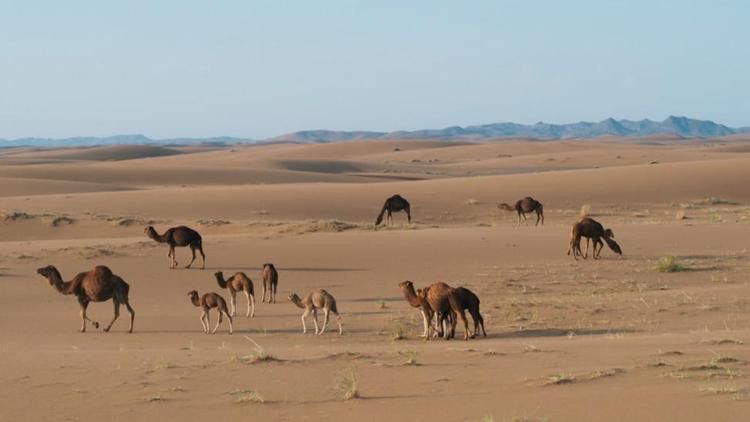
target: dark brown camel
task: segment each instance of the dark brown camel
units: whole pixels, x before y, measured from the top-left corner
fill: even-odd
[[[455,335],[455,330],[457,321],[456,314],[461,317],[465,327],[465,331],[464,340],[468,340],[469,336],[472,338],[479,334],[479,327],[486,338],[486,333],[484,326],[483,318],[480,313],[479,308],[480,302],[478,297],[468,289],[463,287],[459,287],[451,290],[449,294],[449,303],[454,316],[450,336],[452,339]],[[473,333],[469,334],[468,322],[465,313],[466,309],[470,313],[474,322],[474,328]]]
[[[275,267],[272,263],[264,263],[262,269],[263,289],[263,293],[262,302],[266,302],[266,293],[268,290],[268,303],[276,303],[275,299],[277,290],[278,280],[278,273]]]
[[[335,298],[324,289],[315,289],[308,294],[303,300],[296,293],[292,293],[287,299],[298,307],[304,310],[301,319],[303,327],[303,334],[306,334],[306,327],[305,318],[312,313],[316,335],[322,335],[326,328],[329,319],[329,315],[332,311],[336,317],[339,330],[339,335],[343,335],[343,331],[341,323],[341,318],[338,312]],[[323,327],[319,329],[317,321],[317,312],[320,308],[323,311],[324,315]]]
[[[229,290],[230,294],[231,316],[236,316],[236,293],[243,290],[247,300],[247,308],[246,317],[254,317],[255,304],[254,297],[254,288],[252,280],[247,275],[242,272],[238,272],[225,281],[222,271],[219,271],[214,274],[219,287]]]
[[[392,216],[393,212],[405,211],[406,212],[409,224],[411,223],[410,206],[409,202],[404,198],[398,194],[392,196],[386,200],[375,222],[376,227],[382,222],[384,214],[387,212],[387,224],[392,224],[393,221]]]
[[[215,334],[223,319],[222,318],[223,315],[227,317],[229,325],[229,334],[231,335],[233,331],[232,317],[229,315],[226,302],[219,294],[211,292],[199,297],[198,293],[195,289],[187,293],[187,294],[194,306],[202,308],[202,312],[200,318],[204,333],[209,334],[210,322],[209,313],[211,308],[217,308],[218,314],[218,321],[211,334]]]
[[[544,224],[543,205],[538,201],[530,197],[526,197],[516,202],[514,206],[511,206],[506,203],[499,204],[498,208],[508,211],[515,211],[518,215],[518,224],[520,225],[522,216],[527,225],[526,213],[535,212],[537,217],[535,225]]]
[[[603,247],[602,239],[606,242],[610,249],[617,254],[622,255],[622,250],[618,243],[613,240],[614,234],[611,229],[604,229],[600,223],[593,219],[588,217],[584,217],[573,225],[571,229],[571,236],[569,248],[567,253],[569,256],[572,250],[574,258],[577,260],[577,256],[582,256],[585,260],[588,255],[589,241],[592,241],[594,250],[592,254],[594,259],[599,259],[600,254]],[[580,242],[582,237],[587,238],[586,254],[582,255]]]
[[[119,309],[121,304],[125,305],[130,314],[130,323],[129,332],[132,333],[135,313],[129,303],[129,285],[121,278],[113,274],[107,266],[97,266],[91,271],[78,273],[71,281],[64,282],[60,273],[53,265],[38,268],[36,272],[46,278],[51,286],[64,295],[76,295],[81,308],[80,315],[82,319],[81,333],[86,331],[86,321],[90,321],[95,328],[99,329],[99,323],[88,318],[86,312],[89,302],[103,302],[112,299],[114,304],[114,317],[104,331],[108,332],[119,316]]]
[[[170,228],[162,235],[158,234],[152,226],[149,226],[143,230],[148,237],[160,243],[167,243],[169,246],[168,258],[170,259],[170,268],[175,268],[178,264],[175,255],[175,247],[182,247],[189,246],[192,253],[192,261],[184,268],[190,268],[196,258],[196,250],[199,251],[202,257],[202,265],[201,269],[205,269],[205,255],[202,248],[202,238],[198,232],[186,226],[179,226]]]

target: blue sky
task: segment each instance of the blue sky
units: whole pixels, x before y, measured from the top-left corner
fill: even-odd
[[[351,1],[62,1],[0,1],[0,139],[33,136],[56,137],[142,133],[154,138],[227,135],[261,138],[301,129],[382,130],[436,128],[504,121],[561,123],[610,117],[662,119],[671,114],[710,119],[733,126],[750,125],[750,4],[742,1],[529,1]]]

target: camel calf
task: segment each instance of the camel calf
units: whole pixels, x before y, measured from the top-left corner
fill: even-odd
[[[218,322],[210,334],[215,334],[222,321],[222,315],[226,316],[229,324],[229,334],[233,334],[233,329],[232,318],[229,314],[226,302],[219,294],[211,292],[199,297],[197,290],[192,290],[187,294],[194,306],[202,308],[202,312],[200,318],[204,333],[208,334],[210,325],[209,312],[211,308],[217,308],[218,314]]]
[[[343,335],[343,331],[341,323],[341,318],[337,310],[336,301],[334,297],[324,289],[316,289],[311,292],[302,300],[295,292],[287,298],[298,307],[304,309],[301,319],[303,327],[303,334],[307,333],[305,318],[312,313],[312,317],[314,322],[316,335],[322,335],[326,328],[329,318],[330,312],[333,312],[337,319],[337,323],[339,328],[339,335]],[[317,310],[322,308],[324,315],[323,328],[319,330],[317,319]]]

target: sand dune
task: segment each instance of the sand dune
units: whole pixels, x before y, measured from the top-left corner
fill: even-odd
[[[377,140],[318,145],[283,144],[219,148],[179,147],[163,151],[127,147],[45,151],[22,149],[0,150],[0,407],[6,420],[189,420],[209,409],[220,420],[478,420],[489,415],[495,420],[745,420],[750,408],[747,368],[750,333],[748,226],[750,219],[750,158],[744,140],[599,140],[580,141],[462,143]],[[108,334],[95,329],[79,334],[79,307],[74,297],[61,295],[35,272],[39,266],[55,264],[66,280],[96,265],[107,265],[130,284],[130,300],[136,312],[135,333],[128,335],[125,313]],[[409,278],[418,288],[439,280],[469,288],[480,296],[488,337],[466,341],[423,341],[421,315],[404,300],[397,284]],[[235,335],[202,335],[198,310],[187,299],[187,290],[226,292],[218,287],[212,272],[245,272],[254,280],[257,299],[261,291],[260,270],[263,262],[275,262],[280,274],[278,304],[257,303],[255,319],[234,318]],[[346,335],[302,336],[299,309],[284,301],[291,292],[302,294],[319,287],[335,294]],[[182,223],[201,231],[206,256],[207,270],[168,269],[167,246],[146,238],[142,228],[153,224],[159,231]],[[623,257],[605,249],[600,260],[578,260],[566,255],[570,229],[584,203],[593,217],[615,232]],[[498,202],[512,202],[529,194],[545,203],[545,226],[518,225],[515,213],[498,210]],[[395,213],[393,227],[376,227],[372,224],[385,199],[396,192],[410,199],[415,223],[407,226],[403,213]],[[344,401],[336,388],[353,371],[357,376],[361,399]],[[91,303],[88,316],[105,324],[112,316],[112,303]],[[658,258],[674,254],[683,271],[656,272]],[[190,259],[189,248],[177,248],[177,260],[183,267]],[[29,396],[46,405],[29,407]]]

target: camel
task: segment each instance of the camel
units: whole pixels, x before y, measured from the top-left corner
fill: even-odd
[[[91,271],[78,273],[71,281],[64,282],[60,273],[53,265],[38,268],[36,272],[46,278],[51,286],[64,295],[76,295],[81,309],[80,315],[82,320],[81,332],[86,332],[86,322],[89,321],[98,330],[99,323],[88,318],[86,312],[89,302],[103,302],[112,299],[114,306],[114,317],[104,331],[108,332],[119,316],[119,309],[121,304],[125,305],[130,314],[130,325],[128,333],[132,333],[135,313],[129,303],[129,286],[123,279],[116,275],[106,266],[97,266]]]
[[[312,313],[312,317],[314,322],[316,335],[322,335],[326,328],[329,318],[330,312],[333,312],[337,319],[339,330],[339,335],[343,335],[343,331],[341,323],[341,318],[337,310],[336,301],[334,297],[324,289],[316,289],[311,292],[302,300],[296,293],[292,293],[287,299],[297,306],[305,310],[301,317],[303,328],[303,334],[307,333],[305,318]],[[322,309],[324,313],[324,319],[322,329],[319,330],[317,319],[317,309]]]
[[[236,293],[243,290],[247,300],[247,308],[246,317],[254,317],[255,306],[254,293],[254,288],[252,280],[247,275],[242,272],[237,272],[227,280],[225,280],[222,272],[219,271],[214,274],[218,285],[223,289],[228,289],[230,294],[231,316],[236,316]]]
[[[226,315],[229,325],[229,335],[233,334],[233,330],[232,317],[229,315],[226,302],[219,294],[211,292],[200,296],[196,290],[193,290],[187,293],[187,295],[194,306],[203,308],[200,318],[204,333],[209,334],[210,322],[209,313],[211,308],[217,308],[218,314],[218,322],[210,334],[215,334],[219,326],[222,322],[222,316]]]
[[[468,322],[465,315],[467,309],[471,315],[474,322],[474,329],[470,336],[472,338],[479,334],[480,326],[484,336],[486,337],[486,332],[484,328],[484,322],[479,310],[480,301],[476,295],[468,289],[463,287],[459,287],[451,290],[448,297],[451,308],[453,314],[460,316],[464,324],[465,331],[464,340],[468,340],[469,336],[469,331]],[[452,324],[450,336],[452,339],[455,335],[455,331],[457,320],[454,316]]]
[[[425,301],[436,315],[437,319],[437,335],[449,340],[448,326],[454,322],[455,318],[449,302],[449,295],[452,289],[450,286],[442,282],[437,282],[423,289],[418,290],[417,295]]]
[[[407,300],[413,307],[419,307],[423,317],[424,330],[423,334],[426,340],[430,340],[430,332],[432,328],[432,318],[437,313],[437,326],[435,330],[438,336],[444,336],[447,331],[447,323],[452,321],[452,315],[448,298],[448,293],[451,287],[446,284],[441,282],[435,283],[423,289],[414,290],[413,282],[409,281],[398,283]]]
[[[514,203],[514,206],[511,206],[506,203],[499,204],[498,208],[508,211],[516,211],[518,215],[518,224],[520,225],[522,216],[527,225],[528,225],[526,217],[526,213],[535,212],[537,217],[535,225],[544,224],[543,205],[538,201],[530,197],[526,197]]]
[[[151,225],[144,229],[144,233],[150,238],[159,243],[167,243],[169,246],[168,258],[170,259],[170,268],[176,268],[178,264],[176,260],[175,251],[175,247],[182,247],[189,246],[192,253],[192,260],[185,268],[189,269],[192,265],[196,258],[196,250],[199,251],[202,257],[202,265],[201,269],[205,269],[205,255],[202,248],[202,238],[198,232],[186,226],[180,226],[169,228],[163,235],[159,235]]]
[[[410,205],[408,201],[401,196],[397,194],[392,196],[386,200],[375,222],[375,226],[379,225],[382,222],[384,214],[387,212],[387,224],[393,224],[392,213],[394,212],[405,211],[408,219],[408,223],[411,224]]]
[[[577,260],[577,256],[582,255],[585,260],[588,255],[589,241],[592,241],[594,250],[592,254],[594,259],[599,259],[600,254],[603,247],[602,238],[606,242],[610,249],[616,253],[622,256],[622,250],[618,243],[613,240],[614,234],[611,229],[604,229],[600,223],[593,219],[588,217],[584,217],[573,225],[571,229],[571,236],[569,248],[567,253],[569,256],[572,250],[574,258]],[[581,237],[586,237],[587,239],[585,256],[582,254],[580,245]]]
[[[412,307],[421,309],[419,310],[423,318],[423,323],[424,329],[423,334],[419,337],[424,337],[429,340],[429,338],[432,318],[434,313],[427,303],[416,293],[412,282],[407,280],[399,283],[399,286],[407,301]]]
[[[275,267],[272,263],[264,263],[262,269],[263,289],[263,293],[262,302],[264,303],[266,300],[266,293],[268,290],[268,303],[276,303],[276,296],[278,281],[278,273]]]

